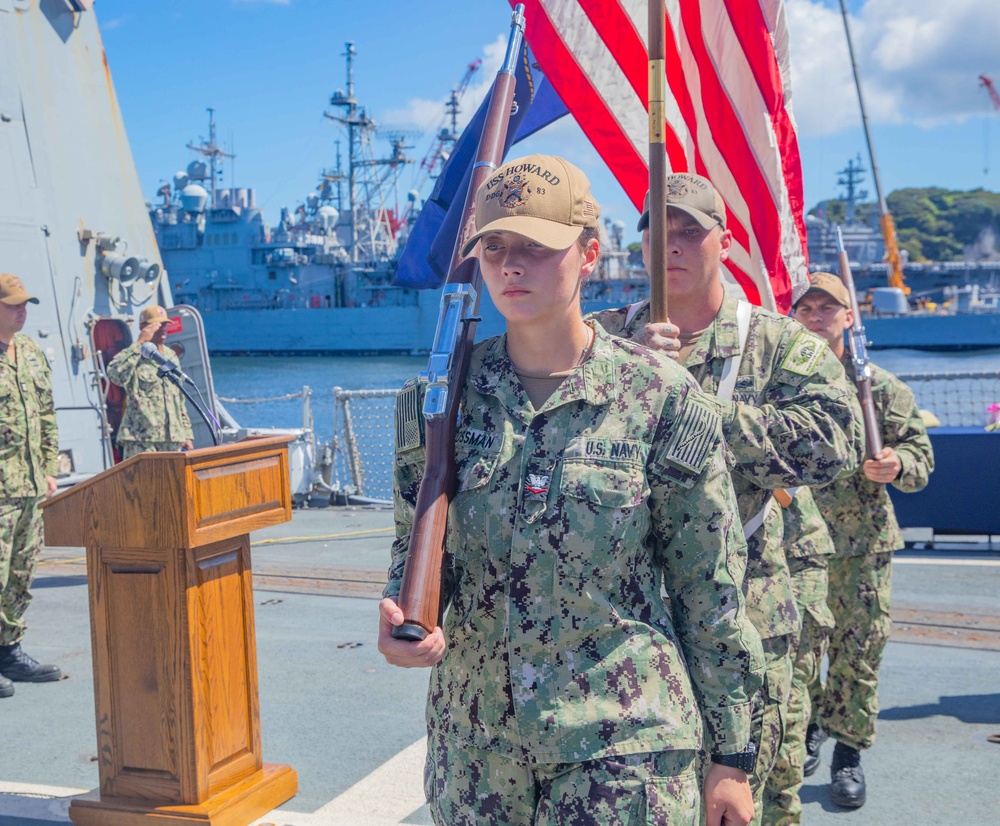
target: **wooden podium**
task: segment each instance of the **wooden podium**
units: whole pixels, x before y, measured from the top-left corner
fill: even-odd
[[[287,437],[250,439],[231,445],[185,452],[141,454],[43,503],[46,545],[86,547],[91,625],[100,788],[73,800],[68,814],[78,826],[130,826],[155,822],[244,826],[297,794],[297,773],[288,766],[262,763],[251,562],[248,532],[291,520]]]

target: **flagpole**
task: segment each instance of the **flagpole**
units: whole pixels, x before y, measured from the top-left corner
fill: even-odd
[[[649,60],[648,95],[649,135],[649,219],[650,244],[649,267],[650,289],[650,322],[662,322],[667,320],[666,247],[667,241],[666,177],[667,173],[667,159],[665,147],[665,0],[648,0],[648,56]]]

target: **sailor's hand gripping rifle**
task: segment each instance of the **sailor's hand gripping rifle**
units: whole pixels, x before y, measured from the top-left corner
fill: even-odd
[[[423,640],[440,622],[442,565],[449,504],[454,496],[455,469],[454,449],[459,409],[474,340],[482,278],[476,257],[462,258],[463,241],[475,232],[475,195],[479,187],[501,164],[514,95],[516,61],[521,59],[524,25],[523,4],[514,9],[505,60],[493,84],[485,125],[479,145],[447,281],[443,290],[440,314],[426,373],[421,376],[427,383],[423,412],[425,423],[425,471],[419,488],[398,603],[405,621],[391,630],[394,638],[415,641]]]
[[[853,324],[848,333],[848,346],[856,377],[859,399],[863,411],[866,439],[866,458],[873,459],[883,450],[879,420],[872,393],[872,370],[868,354],[866,334],[861,318],[851,267],[844,245],[841,230],[838,225],[837,230],[837,240],[839,264],[841,277],[848,290],[853,318]]]

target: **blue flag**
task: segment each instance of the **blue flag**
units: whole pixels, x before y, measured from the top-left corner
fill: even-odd
[[[473,166],[489,103],[488,97],[464,130],[445,165],[430,197],[423,206],[413,226],[397,265],[393,283],[398,286],[413,288],[436,288],[446,280],[462,216],[466,193],[470,184]],[[514,100],[518,108],[511,116],[504,148],[505,156],[512,144],[525,138],[566,114],[568,110],[535,64],[528,47],[524,45],[524,53],[515,73],[516,82]]]

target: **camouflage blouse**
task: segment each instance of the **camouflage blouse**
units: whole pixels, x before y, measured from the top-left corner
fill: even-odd
[[[49,364],[40,346],[28,336],[18,333],[14,337],[16,364],[4,354],[0,354],[0,498],[15,498],[41,496],[47,492],[46,476],[56,476],[58,471],[58,436],[53,400]]]
[[[854,474],[838,480],[828,487],[814,490],[814,497],[827,524],[838,556],[849,556],[892,551],[903,547],[904,543],[886,485],[869,480],[860,468]],[[916,492],[925,487],[934,468],[933,449],[910,388],[893,374],[872,364],[873,375],[872,392],[880,424],[883,444],[894,449],[902,462],[902,470],[892,485],[903,492]],[[853,383],[855,372],[849,359],[845,359],[845,368]]]
[[[117,436],[118,443],[129,441],[146,443],[157,442],[181,443],[194,437],[182,392],[170,381],[158,375],[157,364],[141,357],[141,345],[137,342],[118,353],[106,367],[109,379],[126,390],[126,407]],[[166,346],[164,356],[179,365],[179,360],[170,348]]]
[[[858,404],[840,364],[825,342],[791,319],[754,307],[731,402],[718,400],[741,519],[746,523],[763,509],[776,488],[826,484],[857,467],[863,451],[863,432]],[[784,549],[781,507],[773,506],[764,522],[748,540],[748,566],[744,589],[748,612],[763,639],[799,632],[800,621],[793,596]],[[683,364],[707,394],[716,395],[726,359],[740,352],[736,313],[738,300],[728,295],[715,319],[703,333]],[[600,312],[594,318],[611,333],[631,338],[649,319],[648,304],[625,326],[628,308]]]
[[[745,566],[745,545],[736,525],[734,494],[725,464],[718,411],[670,360],[598,329],[592,354],[536,412],[516,377],[502,336],[475,346],[456,441],[457,493],[449,511],[445,633],[448,651],[431,676],[427,713],[429,730],[474,746],[541,762],[576,762],[605,755],[703,747],[703,730],[713,752],[742,751],[749,739],[749,699],[761,684],[761,641],[746,616],[740,587]],[[416,498],[424,467],[419,383],[409,383],[398,396],[395,471],[396,535],[385,596],[398,595]]]

